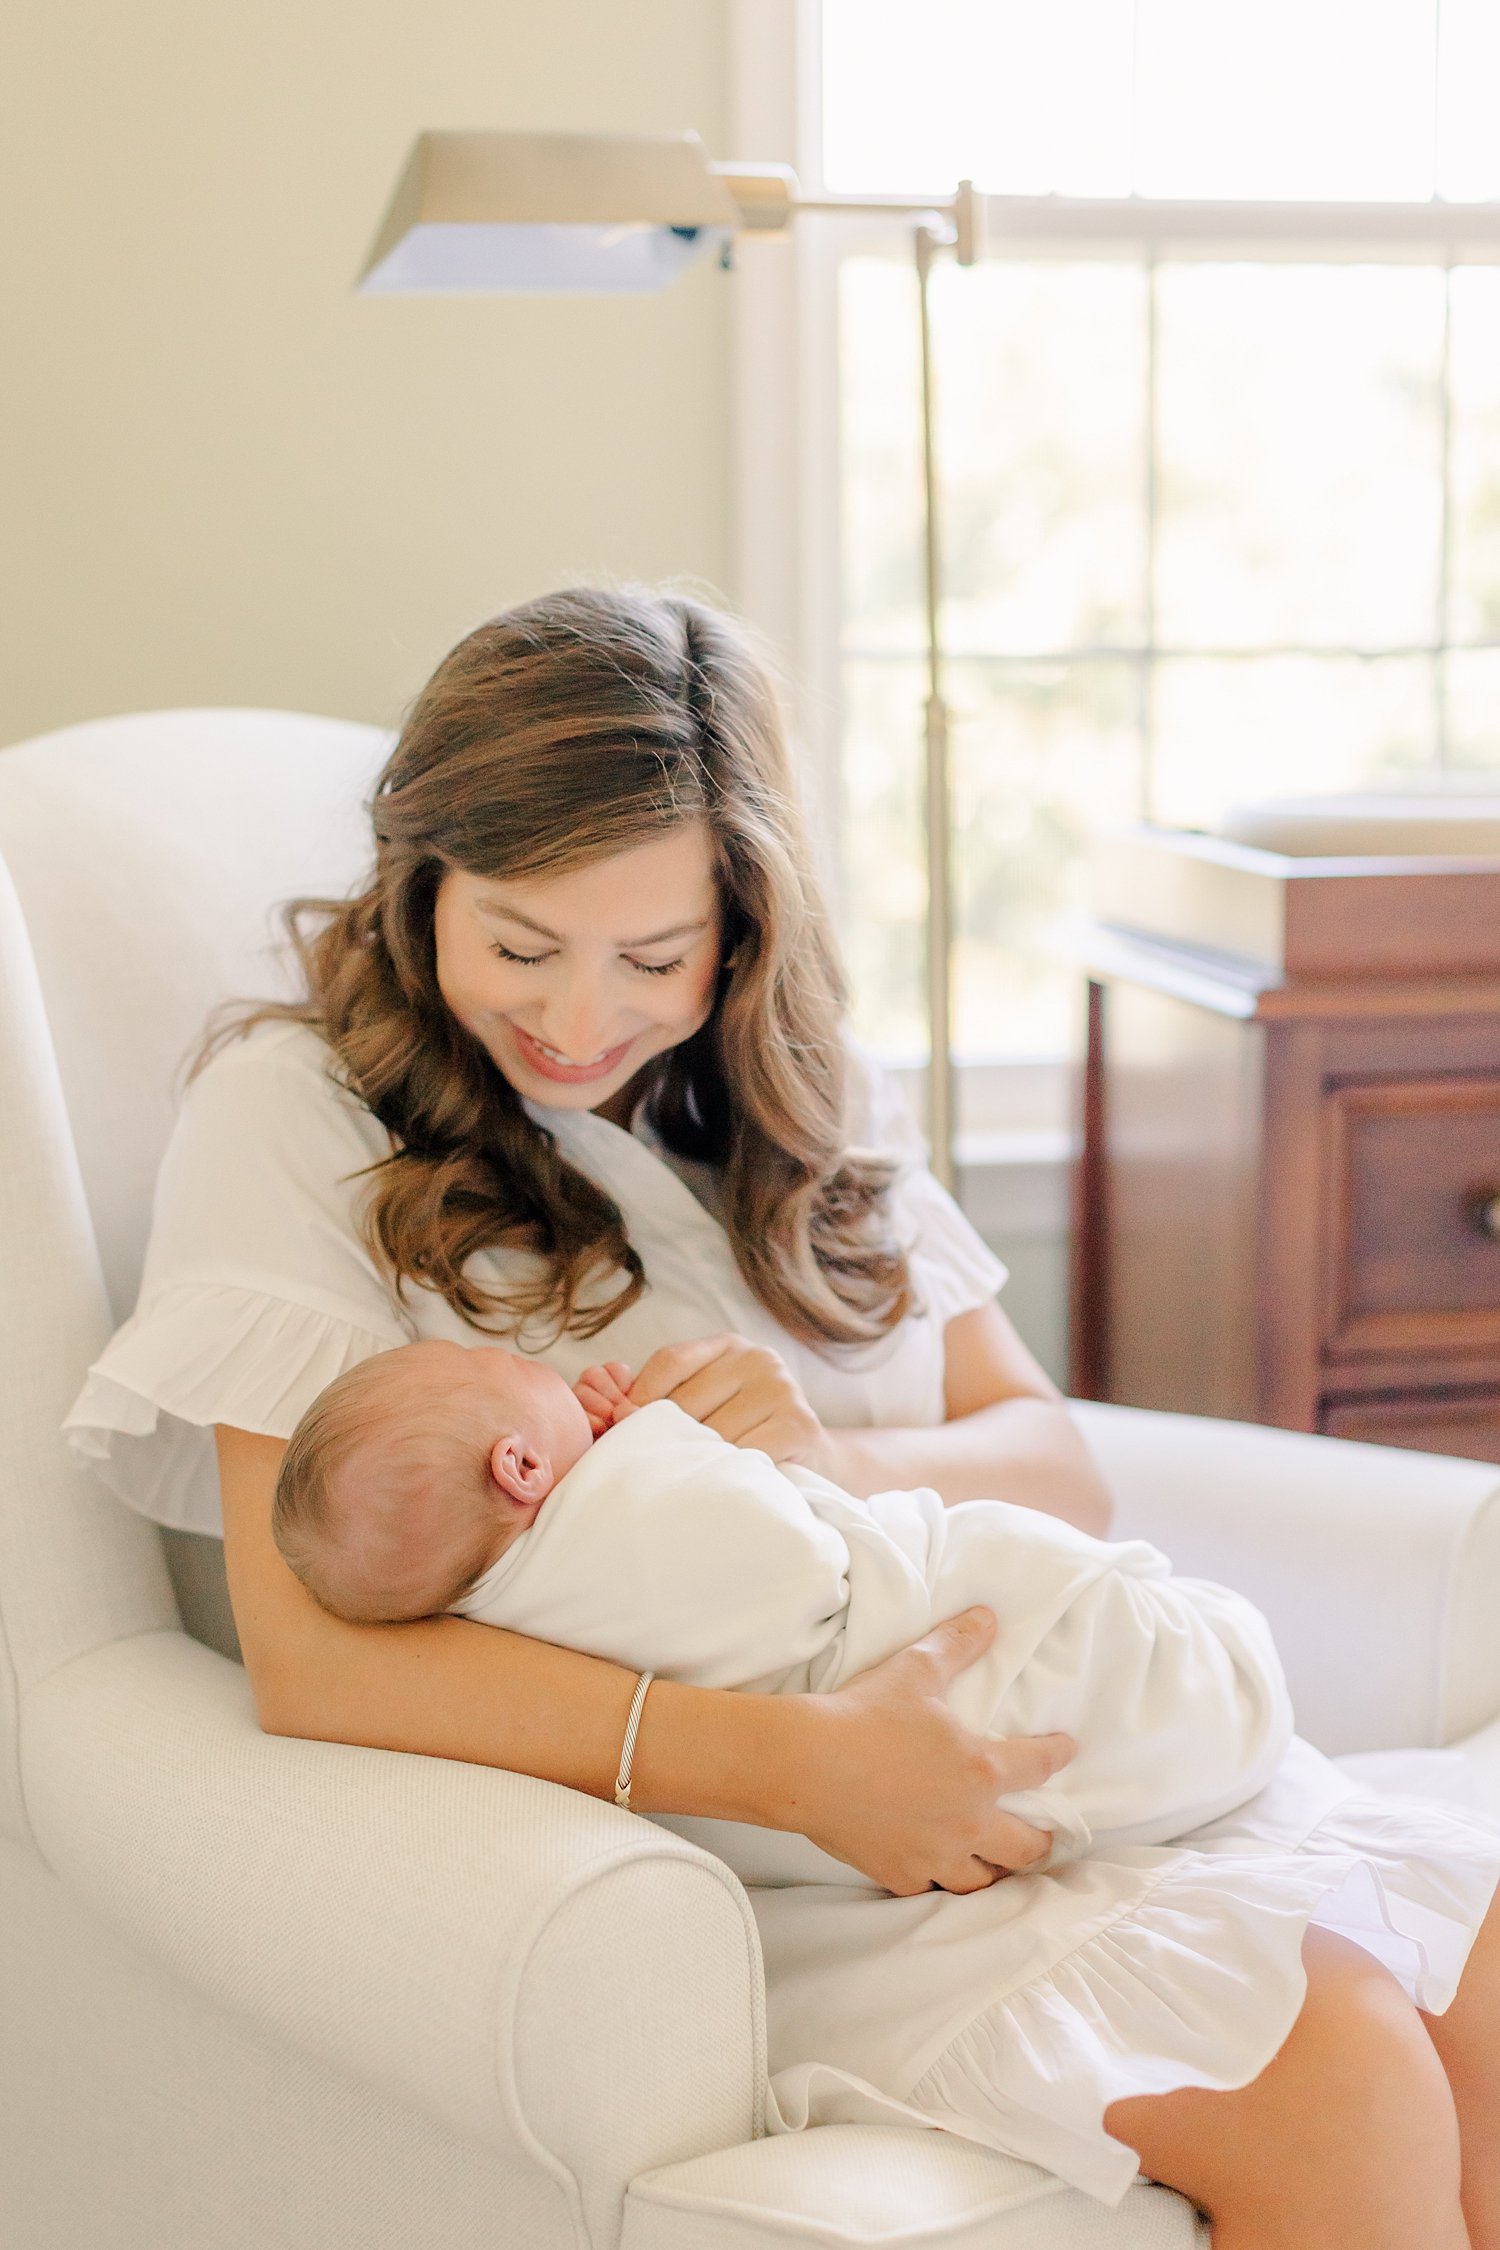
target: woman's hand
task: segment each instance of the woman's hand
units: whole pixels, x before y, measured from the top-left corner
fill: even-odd
[[[794,1802],[780,1824],[798,1828],[835,1857],[856,1866],[882,1887],[904,1896],[935,1887],[962,1893],[990,1886],[1003,1873],[1025,1869],[1045,1857],[1053,1838],[996,1806],[1000,1794],[1038,1786],[1070,1761],[1077,1747],[1065,1734],[988,1741],[963,1726],[943,1699],[948,1684],[989,1648],[997,1626],[992,1612],[981,1607],[965,1611],[830,1695],[802,1697],[808,1742]]]
[[[692,1342],[661,1347],[647,1359],[630,1390],[631,1403],[638,1407],[666,1397],[734,1444],[763,1450],[777,1464],[791,1462],[814,1468],[823,1467],[826,1433],[779,1354],[731,1333]]]

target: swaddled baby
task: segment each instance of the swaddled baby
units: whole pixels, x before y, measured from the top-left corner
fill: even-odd
[[[406,1620],[447,1610],[691,1684],[781,1693],[828,1692],[974,1602],[987,1603],[1000,1621],[995,1643],[949,1689],[950,1705],[972,1729],[994,1736],[1069,1731],[1080,1745],[1073,1763],[1041,1789],[1005,1796],[1004,1806],[1054,1834],[1053,1863],[1098,1844],[1163,1844],[1247,1801],[1270,1779],[1291,1738],[1290,1703],[1266,1622],[1244,1599],[1207,1582],[1174,1577],[1164,1556],[1142,1542],[1104,1543],[1044,1514],[990,1499],[945,1506],[932,1490],[894,1491],[858,1501],[820,1475],[731,1444],[666,1400],[634,1409],[625,1368],[591,1369],[572,1390],[552,1368],[510,1352],[428,1340],[370,1358],[327,1387],[300,1422],[282,1463],[273,1521],[280,1552],[324,1606],[352,1620]],[[729,1823],[673,1818],[667,1824],[706,1843],[750,1882],[866,1881],[801,1838]]]

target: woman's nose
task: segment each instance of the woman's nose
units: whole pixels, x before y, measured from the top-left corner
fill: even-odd
[[[546,996],[537,1035],[549,1046],[573,1062],[586,1062],[608,1049],[621,1035],[612,1022],[611,1012],[603,995],[589,986],[578,986]]]

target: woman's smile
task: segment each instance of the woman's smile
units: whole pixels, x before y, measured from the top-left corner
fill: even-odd
[[[507,1020],[507,1027],[519,1046],[523,1059],[542,1075],[564,1083],[581,1084],[608,1077],[634,1045],[637,1034],[632,1034],[624,1041],[584,1060],[575,1060],[551,1047],[513,1020]]]

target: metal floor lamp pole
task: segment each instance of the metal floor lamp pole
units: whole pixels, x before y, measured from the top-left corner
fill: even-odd
[[[927,1123],[931,1166],[940,1183],[951,1192],[956,1184],[952,1001],[953,932],[949,713],[944,693],[941,627],[941,558],[935,434],[935,407],[930,306],[930,278],[935,255],[948,239],[926,223],[914,230],[919,306],[924,522],[924,598],[927,686],[924,713],[925,846],[927,890],[925,941],[928,1029]]]
[[[972,181],[963,181],[954,200],[952,229],[928,218],[914,230],[919,305],[924,529],[923,556],[925,645],[927,688],[924,710],[924,777],[927,908],[925,939],[929,1041],[927,1119],[932,1169],[943,1186],[953,1192],[957,1181],[955,1075],[953,1055],[954,901],[949,707],[945,696],[939,486],[936,447],[936,411],[929,282],[938,251],[952,246],[959,265],[973,265],[978,255],[978,207]]]

